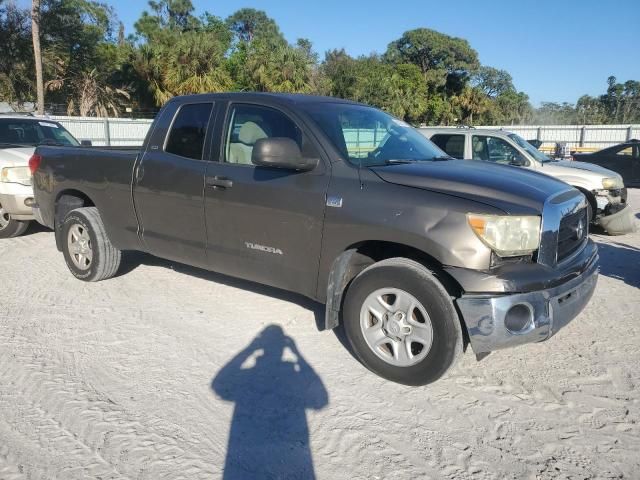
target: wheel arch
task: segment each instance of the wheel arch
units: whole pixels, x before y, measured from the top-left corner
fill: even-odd
[[[55,208],[54,226],[56,246],[59,251],[62,251],[62,244],[61,229],[57,227],[62,224],[66,215],[71,211],[79,208],[96,206],[94,202],[88,194],[76,189],[66,189],[59,192],[56,196],[54,204]]]
[[[462,289],[455,279],[445,271],[442,264],[431,255],[417,248],[404,244],[387,241],[369,240],[352,244],[336,257],[332,263],[327,282],[326,301],[326,309],[324,329],[333,329],[341,323],[340,315],[344,299],[344,295],[353,279],[367,267],[377,262],[391,258],[401,257],[416,261],[430,271],[443,286],[451,297],[458,297],[462,293]]]

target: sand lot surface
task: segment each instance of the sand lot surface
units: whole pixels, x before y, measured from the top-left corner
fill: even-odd
[[[601,248],[601,275],[595,296],[585,312],[549,342],[496,352],[478,364],[469,350],[446,377],[429,387],[411,388],[382,381],[356,362],[333,332],[317,332],[315,317],[323,312],[311,302],[278,291],[144,256],[131,260],[124,275],[99,284],[83,284],[69,274],[51,232],[37,228],[25,237],[0,242],[0,479],[205,479],[222,477],[226,463],[228,478],[410,479],[415,478],[487,479],[535,479],[640,478],[640,233],[620,237],[594,236]],[[630,199],[640,224],[640,190],[631,190]]]

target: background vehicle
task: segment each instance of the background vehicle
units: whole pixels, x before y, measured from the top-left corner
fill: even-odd
[[[627,193],[620,175],[612,171],[597,165],[573,161],[553,160],[516,134],[501,130],[461,128],[433,127],[419,130],[450,155],[456,158],[489,162],[522,167],[540,172],[565,182],[581,191],[586,197],[589,203],[591,221],[613,235],[628,233],[635,230],[633,215],[627,205]]]
[[[73,136],[58,123],[44,118],[37,118],[29,115],[9,114],[0,114],[0,238],[8,238],[21,235],[27,228],[30,221],[34,219],[31,207],[33,203],[33,190],[31,186],[31,174],[28,167],[28,162],[36,147],[43,144],[70,146],[79,146],[80,144]]]
[[[443,375],[456,360],[467,338],[478,357],[497,349],[548,339],[586,307],[596,285],[598,253],[588,236],[587,204],[583,195],[566,184],[537,173],[500,165],[473,165],[450,158],[412,127],[372,107],[333,98],[290,95],[237,93],[178,97],[167,103],[157,117],[140,152],[112,152],[95,149],[39,147],[31,161],[37,205],[34,210],[40,222],[56,231],[56,241],[72,274],[83,281],[103,280],[117,274],[122,250],[142,250],[158,256],[296,292],[326,304],[325,328],[334,328],[342,322],[351,345],[363,364],[386,379],[410,385],[428,384]]]
[[[623,179],[625,186],[630,187],[640,187],[640,141],[636,139],[592,153],[573,153],[574,160],[598,165],[606,168],[619,174]]]

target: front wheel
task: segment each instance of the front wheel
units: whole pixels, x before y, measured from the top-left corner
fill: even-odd
[[[62,230],[62,240],[63,254],[67,265],[72,274],[78,279],[89,282],[94,282],[111,278],[117,273],[121,260],[121,252],[112,245],[107,235],[101,218],[96,207],[87,207],[74,210],[67,214],[61,226]]]
[[[450,297],[444,288],[426,268],[418,263],[404,258],[395,258],[376,263],[363,271],[353,281],[346,294],[343,314],[344,328],[353,350],[364,365],[379,376],[398,383],[416,386],[431,383],[441,377],[456,361],[462,350],[463,336],[457,313]]]
[[[6,212],[0,203],[0,239],[14,238],[23,234],[27,230],[29,223],[28,221],[20,221],[13,219],[10,214]]]

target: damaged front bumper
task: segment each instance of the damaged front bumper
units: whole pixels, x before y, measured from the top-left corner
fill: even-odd
[[[591,298],[596,286],[598,275],[598,256],[596,252],[580,274],[560,284],[549,288],[521,293],[504,294],[488,293],[463,294],[456,302],[467,329],[471,346],[476,355],[481,356],[495,350],[547,340],[577,316],[584,308]]]
[[[633,213],[629,207],[627,201],[627,188],[613,190],[600,190],[593,192],[595,196],[597,205],[597,210],[594,223],[599,226],[611,235],[621,235],[634,232],[636,228]]]

